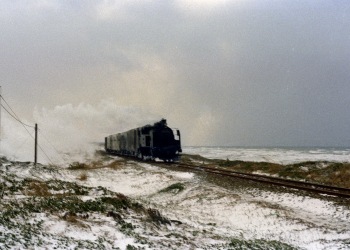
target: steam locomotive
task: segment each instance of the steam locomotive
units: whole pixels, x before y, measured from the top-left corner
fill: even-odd
[[[182,152],[180,131],[177,129],[172,129],[168,127],[165,118],[160,121],[153,124],[155,125],[148,125],[130,130],[125,132],[112,135],[105,137],[105,150],[109,153],[119,155],[136,157],[143,160],[155,160],[157,158],[166,162],[175,161],[179,160],[180,154]]]

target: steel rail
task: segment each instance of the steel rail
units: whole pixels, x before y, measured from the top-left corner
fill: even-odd
[[[346,188],[331,186],[320,184],[293,180],[276,177],[266,176],[257,174],[245,173],[214,167],[205,166],[199,165],[201,166],[182,163],[176,163],[177,166],[180,167],[199,171],[203,171],[216,174],[250,180],[260,182],[281,186],[319,193],[338,196],[343,197],[350,198],[350,189]]]
[[[286,181],[290,183],[298,184],[303,185],[303,184],[307,185],[311,185],[316,187],[328,189],[334,189],[338,191],[350,192],[350,190],[349,188],[337,187],[323,184],[308,182],[296,180],[287,179],[278,177],[268,176],[256,174],[246,173],[239,172],[222,168],[219,168],[219,170],[225,172],[229,173],[233,173],[242,174],[255,177],[256,176],[262,177],[268,179],[275,181]],[[214,169],[218,169],[217,167],[203,166],[206,168]]]

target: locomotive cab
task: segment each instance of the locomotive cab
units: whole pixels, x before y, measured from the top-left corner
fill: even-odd
[[[152,126],[148,125],[143,127],[139,129],[140,139],[139,158],[145,158],[145,157],[153,159],[158,158],[165,161],[177,160],[179,157],[179,153],[181,153],[180,132],[179,130],[175,130],[168,127],[165,118]]]
[[[156,127],[153,132],[153,148],[152,152],[154,156],[160,159],[165,161],[172,160],[177,160],[179,156],[179,152],[180,154],[182,152],[180,142],[180,131],[176,129],[172,129],[167,126],[165,120],[160,121],[163,122],[159,127],[155,126]]]

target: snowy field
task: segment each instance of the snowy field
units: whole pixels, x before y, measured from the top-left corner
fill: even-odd
[[[281,147],[277,148],[252,148],[230,147],[184,147],[183,149],[184,153],[193,154],[197,154],[210,159],[223,159],[262,162],[268,162],[282,164],[290,164],[309,161],[318,161],[341,162],[350,162],[350,148],[285,148]]]
[[[146,220],[144,214],[138,214],[137,210],[127,209],[121,216],[124,224],[120,225],[116,219],[108,216],[104,213],[90,212],[88,218],[84,216],[76,217],[73,222],[67,219],[67,210],[53,212],[49,210],[41,210],[24,215],[19,214],[11,216],[11,223],[7,224],[3,213],[0,228],[0,249],[23,249],[27,248],[44,249],[72,249],[76,248],[127,249],[285,249],[350,249],[350,212],[348,204],[324,197],[319,198],[290,192],[278,193],[247,185],[227,188],[209,181],[202,174],[175,170],[146,163],[126,161],[118,157],[102,162],[102,166],[92,169],[72,169],[42,166],[35,167],[30,164],[10,162],[3,160],[0,168],[2,187],[2,210],[11,202],[29,199],[39,200],[46,197],[42,195],[34,198],[30,195],[30,185],[11,193],[15,186],[23,180],[37,181],[39,183],[50,183],[54,180],[73,184],[88,191],[83,194],[74,196],[83,204],[100,199],[106,195],[115,196],[117,192],[123,194],[145,207],[158,210],[169,223],[159,224]],[[68,192],[49,186],[46,196],[61,194]],[[22,231],[29,230],[29,236]],[[37,233],[31,235],[30,230]],[[131,224],[128,230],[124,229]]]

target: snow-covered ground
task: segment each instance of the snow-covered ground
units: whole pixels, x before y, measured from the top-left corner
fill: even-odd
[[[3,162],[0,168],[1,172],[0,180],[8,186],[13,185],[6,180],[7,176],[13,176],[16,180],[31,179],[41,181],[59,180],[74,183],[90,189],[88,194],[78,196],[82,201],[95,200],[103,194],[101,187],[113,192],[124,194],[146,207],[159,210],[161,215],[173,222],[167,225],[155,225],[145,223],[140,215],[130,210],[125,220],[133,225],[135,233],[128,233],[117,227],[114,219],[98,213],[91,213],[88,219],[78,219],[78,225],[62,219],[64,211],[60,213],[36,212],[30,215],[30,221],[40,224],[42,235],[37,238],[52,248],[56,247],[64,249],[77,247],[92,248],[97,246],[101,248],[139,249],[249,249],[253,246],[263,249],[341,249],[350,249],[350,212],[348,203],[341,204],[333,199],[312,197],[290,192],[278,193],[249,186],[230,188],[221,186],[209,181],[200,173],[181,171],[148,163],[129,161],[116,157],[103,163],[105,167],[73,170],[64,168],[40,166],[36,167],[30,164]],[[16,235],[16,228],[9,228],[4,224],[0,224],[0,237]],[[25,238],[21,238],[13,248],[30,248]],[[4,194],[3,199],[23,199],[26,195],[18,193],[14,196]],[[178,184],[183,188],[164,190],[173,184]],[[0,240],[0,248],[7,248]],[[147,238],[145,243],[139,237]],[[87,178],[80,178],[83,174]],[[83,241],[93,242],[88,244]]]
[[[193,154],[197,154],[210,159],[223,159],[262,162],[269,162],[283,164],[290,164],[309,161],[318,161],[341,162],[350,162],[350,148],[289,148],[285,147],[271,148],[253,148],[231,147],[205,147],[184,147],[183,149],[184,153]]]

